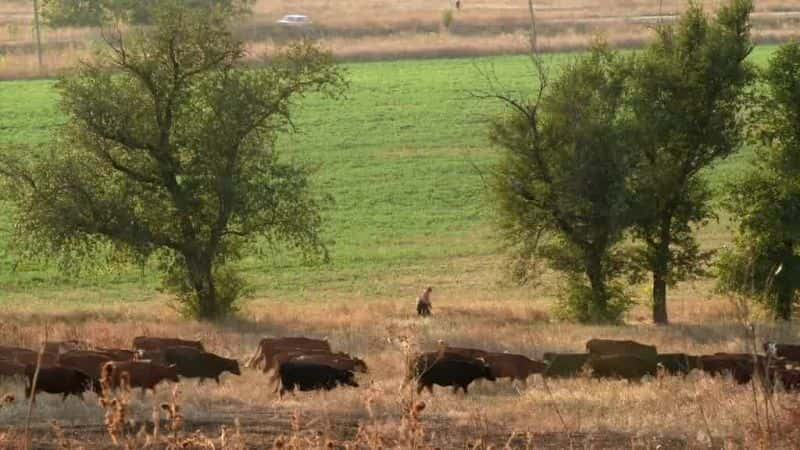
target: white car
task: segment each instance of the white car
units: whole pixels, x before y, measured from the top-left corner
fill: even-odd
[[[289,14],[291,15],[286,15],[276,22],[285,25],[298,26],[302,26],[311,24],[311,20],[308,16],[296,14]]]

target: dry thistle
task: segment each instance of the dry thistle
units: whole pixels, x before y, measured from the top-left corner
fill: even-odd
[[[0,401],[0,408],[4,406],[5,405],[13,404],[15,401],[15,396],[12,394],[5,394]]]

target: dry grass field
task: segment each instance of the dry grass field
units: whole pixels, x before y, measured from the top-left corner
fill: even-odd
[[[339,2],[327,0],[272,1],[261,0],[256,3],[252,15],[238,25],[237,33],[248,42],[254,58],[281,45],[288,39],[304,34],[319,40],[340,58],[349,60],[511,54],[523,53],[528,49],[529,14],[526,0],[465,0],[458,11],[451,0],[423,1],[350,0]],[[538,32],[538,47],[544,51],[566,51],[586,48],[599,35],[617,47],[637,47],[646,40],[651,26],[659,20],[669,20],[687,4],[681,0],[627,0],[621,1],[599,0],[544,0],[535,3]],[[43,29],[44,55],[42,72],[38,68],[32,29],[33,18],[29,1],[7,0],[0,5],[0,80],[54,75],[88,53],[92,41],[99,38],[97,29]],[[755,39],[762,43],[782,42],[800,36],[800,5],[790,0],[759,0],[753,18]],[[302,31],[275,24],[276,20],[288,13],[306,13],[314,24]],[[708,10],[712,12],[718,1],[705,0]],[[452,22],[445,27],[444,14],[452,12]]]
[[[755,339],[796,340],[797,328],[763,323],[757,313],[744,311],[728,300],[716,296],[696,297],[706,286],[686,286],[672,297],[673,326],[658,327],[644,323],[645,309],[633,310],[625,327],[570,325],[549,320],[547,295],[543,292],[541,301],[524,300],[525,292],[510,288],[481,290],[478,286],[465,285],[435,292],[433,317],[424,320],[414,316],[412,299],[350,299],[294,303],[260,298],[249,302],[241,319],[215,325],[183,321],[159,299],[134,305],[55,310],[36,303],[0,309],[0,344],[36,347],[45,335],[50,339],[86,339],[102,346],[128,347],[133,337],[142,334],[201,339],[210,350],[245,362],[262,336],[303,335],[328,338],[334,348],[362,356],[370,367],[370,374],[359,375],[360,388],[342,388],[329,392],[292,394],[279,400],[265,375],[247,368],[240,378],[226,374],[221,385],[182,382],[175,392],[169,384],[161,385],[156,395],[133,393],[124,416],[132,448],[143,447],[147,439],[153,440],[153,423],[168,431],[169,422],[159,404],[179,404],[183,423],[176,440],[193,439],[197,449],[206,438],[218,448],[331,448],[503,448],[796,448],[797,395],[780,393],[773,397],[769,420],[764,419],[763,397],[756,385],[737,385],[731,380],[693,373],[685,378],[668,376],[646,379],[641,383],[583,378],[556,380],[532,377],[526,386],[505,381],[478,383],[467,396],[439,387],[433,396],[424,393],[419,397],[402,387],[406,358],[410,351],[435,348],[439,340],[456,345],[522,353],[539,359],[545,351],[583,351],[584,342],[593,337],[633,339],[657,345],[660,352],[707,353],[753,351],[747,323],[754,323]],[[107,448],[113,445],[104,424],[105,412],[91,393],[84,402],[41,394],[33,411],[34,448]],[[11,393],[18,401],[0,407],[0,449],[20,444],[28,406],[23,399],[22,383],[0,383],[0,396]]]

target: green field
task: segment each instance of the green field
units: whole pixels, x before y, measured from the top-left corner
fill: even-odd
[[[268,247],[241,263],[261,296],[288,298],[323,298],[327,296],[389,297],[413,295],[419,286],[430,280],[458,284],[458,278],[483,271],[484,262],[500,252],[491,227],[492,208],[480,175],[493,163],[498,152],[487,143],[488,120],[500,111],[501,104],[475,98],[475,92],[492,88],[481,73],[494,72],[504,91],[531,92],[534,81],[527,57],[494,57],[490,58],[383,62],[346,65],[351,86],[344,101],[307,98],[296,112],[299,132],[281,141],[284,157],[313,166],[316,189],[333,195],[335,202],[326,212],[331,264],[309,268],[292,256]],[[156,277],[150,269],[116,270],[75,279],[62,276],[55,267],[17,259],[6,243],[11,226],[7,210],[0,214],[0,302],[52,301],[111,302],[148,299],[155,295]],[[0,82],[0,144],[32,144],[34,151],[48,142],[63,119],[59,112],[57,94],[51,81]],[[742,153],[731,158],[708,174],[715,184],[748,163],[748,155]],[[758,47],[752,60],[762,65],[773,48]],[[548,56],[552,68],[573,55]],[[715,242],[725,239],[717,229],[704,233]]]

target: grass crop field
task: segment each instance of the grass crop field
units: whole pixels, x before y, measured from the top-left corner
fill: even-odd
[[[143,398],[132,396],[126,415],[133,435],[143,426],[151,437],[154,411],[164,418],[157,405],[176,401],[184,413],[183,438],[199,430],[220,449],[222,425],[228,447],[326,448],[329,440],[335,446],[399,448],[503,448],[645,448],[770,447],[763,417],[757,414],[760,397],[751,385],[739,386],[728,379],[691,374],[689,378],[660,377],[639,383],[581,378],[548,382],[532,377],[528,386],[482,382],[465,398],[440,389],[433,397],[401,390],[407,352],[433,348],[439,340],[456,345],[522,353],[537,359],[546,351],[580,351],[591,337],[624,338],[657,345],[660,352],[716,353],[753,350],[745,322],[754,320],[757,339],[797,340],[797,327],[762,322],[758,311],[747,311],[715,293],[711,279],[687,283],[670,292],[671,327],[649,326],[647,303],[635,307],[622,327],[581,326],[550,321],[549,309],[557,295],[558,279],[547,275],[539,286],[521,288],[509,284],[502,269],[503,257],[492,228],[493,207],[482,180],[498,155],[487,140],[488,120],[502,109],[499,104],[476,99],[473,93],[490,88],[481,73],[493,72],[505,91],[530,92],[534,82],[527,58],[516,56],[470,59],[416,60],[347,64],[351,88],[341,103],[310,97],[297,111],[298,133],[280,141],[284,157],[314,167],[314,188],[335,198],[326,213],[331,262],[324,266],[307,266],[281,250],[264,247],[241,263],[256,292],[239,317],[217,324],[185,322],[167,305],[152,268],[106,268],[76,279],[68,277],[52,264],[20,259],[9,247],[10,211],[0,213],[0,344],[36,347],[42,338],[88,340],[99,346],[127,347],[136,335],[170,335],[202,340],[211,351],[244,361],[262,336],[297,335],[327,337],[336,349],[363,356],[371,370],[359,379],[360,389],[302,394],[278,401],[263,374],[247,369],[241,377],[225,377],[221,386],[183,382],[174,401],[168,386]],[[62,121],[53,80],[0,82],[0,144],[27,144],[39,152]],[[41,396],[34,412],[34,447],[109,448],[103,412],[92,393],[85,403]],[[20,401],[0,406],[0,448],[21,444],[27,404]],[[745,169],[752,156],[743,151],[707,173],[715,186]],[[787,430],[797,424],[796,395],[782,393],[774,398],[774,415]],[[425,284],[434,286],[434,317],[422,321],[412,314],[415,295]],[[731,237],[725,220],[697,231],[705,248],[718,248]],[[0,392],[22,397],[21,383],[0,381]],[[752,61],[762,65],[774,48],[765,46],[755,50]],[[553,71],[574,55],[547,56]],[[647,297],[646,287],[631,286],[631,292],[641,300]],[[408,413],[420,399],[426,406],[420,413]]]
[[[285,157],[314,168],[315,189],[333,195],[334,203],[328,206],[326,235],[333,259],[329,265],[308,267],[279,249],[265,248],[242,263],[261,297],[319,299],[334,297],[387,298],[413,295],[419,286],[426,284],[470,290],[492,286],[501,279],[499,245],[492,232],[492,203],[483,180],[498,155],[488,142],[488,120],[500,112],[501,104],[476,98],[474,93],[494,88],[524,94],[535,86],[528,58],[522,57],[497,57],[476,59],[417,60],[347,65],[351,86],[343,102],[310,98],[297,111],[298,133],[287,137],[279,144]],[[54,266],[15,258],[7,244],[10,225],[7,213],[2,215],[0,295],[4,302],[28,301],[31,292],[64,294],[64,290],[106,290],[107,301],[150,296],[155,283],[152,271],[135,269],[95,274],[75,281],[62,277]],[[51,81],[0,82],[0,143],[45,145],[61,121],[56,92]],[[734,156],[708,175],[717,183],[747,164],[747,154]],[[725,239],[723,226],[716,225],[700,231],[707,246],[717,246]],[[759,64],[765,61],[772,47],[759,47],[751,58]],[[552,71],[573,55],[563,54],[547,57]],[[483,74],[492,71],[500,86],[491,87]],[[93,293],[87,300],[94,305],[99,300]]]

